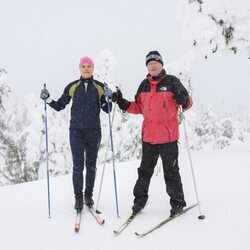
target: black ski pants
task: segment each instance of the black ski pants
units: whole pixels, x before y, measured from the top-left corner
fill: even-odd
[[[84,163],[86,163],[85,191],[84,192],[87,197],[92,197],[95,179],[96,171],[96,165],[97,155],[100,143],[101,137],[101,129],[82,129],[70,128],[70,143],[73,161],[73,177],[72,175],[74,191],[75,196],[81,197],[83,194],[83,181],[84,183],[83,177]]]
[[[138,178],[134,187],[133,193],[135,197],[134,204],[138,204],[142,208],[144,207],[148,199],[148,193],[150,182],[152,176],[159,157],[160,156],[162,160],[163,165],[164,177],[166,186],[166,190],[170,198],[170,203],[171,207],[175,207],[180,205],[184,207],[186,204],[184,197],[183,189],[180,175],[179,171],[178,160],[178,146],[177,141],[163,144],[156,144],[154,145],[143,141],[142,150],[142,159],[140,167],[138,169]]]

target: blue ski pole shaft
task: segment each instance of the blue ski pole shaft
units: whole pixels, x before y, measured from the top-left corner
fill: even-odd
[[[110,112],[111,112],[110,108],[110,104],[108,99],[107,97],[108,108],[109,120],[110,136],[110,140],[112,153],[113,169],[114,184],[115,190],[116,207],[117,216],[119,219],[120,215],[119,217],[118,199],[117,190],[116,178],[115,163],[115,159],[113,143],[112,128],[111,117]]]
[[[48,134],[47,117],[47,107],[46,98],[44,101],[44,109],[45,115],[44,119],[45,129],[45,135],[46,149],[45,147],[46,151],[46,161],[47,177],[47,185],[48,201],[48,217],[51,218],[50,200],[50,189],[49,172],[49,161],[48,144]],[[46,89],[46,84],[44,84],[44,89]]]

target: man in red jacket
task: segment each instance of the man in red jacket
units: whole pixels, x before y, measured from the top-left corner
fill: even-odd
[[[138,89],[134,101],[129,101],[123,98],[121,91],[113,92],[112,101],[117,102],[119,108],[129,113],[138,114],[142,114],[144,119],[142,126],[142,160],[138,172],[138,178],[133,191],[135,197],[132,209],[134,214],[140,212],[145,205],[148,199],[148,191],[151,179],[159,156],[162,160],[167,193],[170,197],[170,206],[171,204],[170,216],[173,216],[182,211],[186,204],[184,196],[178,163],[178,144],[179,134],[178,111],[181,105],[184,111],[191,107],[193,102],[186,89],[176,77],[171,75],[166,74],[166,72],[163,68],[163,60],[158,51],[151,51],[146,57],[146,64],[148,72],[147,78],[143,80]]]

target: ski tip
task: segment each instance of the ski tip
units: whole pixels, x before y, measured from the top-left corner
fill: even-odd
[[[113,230],[114,235],[115,234],[119,234],[120,233],[116,230]]]
[[[135,235],[139,237],[143,236],[142,235],[136,232],[135,231]]]
[[[75,230],[76,234],[77,233],[79,232],[79,228],[76,227]]]
[[[105,224],[105,219],[103,219],[101,223],[101,225]]]
[[[202,215],[198,216],[198,219],[202,220],[205,219],[205,215]]]

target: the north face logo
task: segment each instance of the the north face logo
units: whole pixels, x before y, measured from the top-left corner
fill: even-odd
[[[164,91],[167,91],[167,87],[162,87],[158,90]]]

